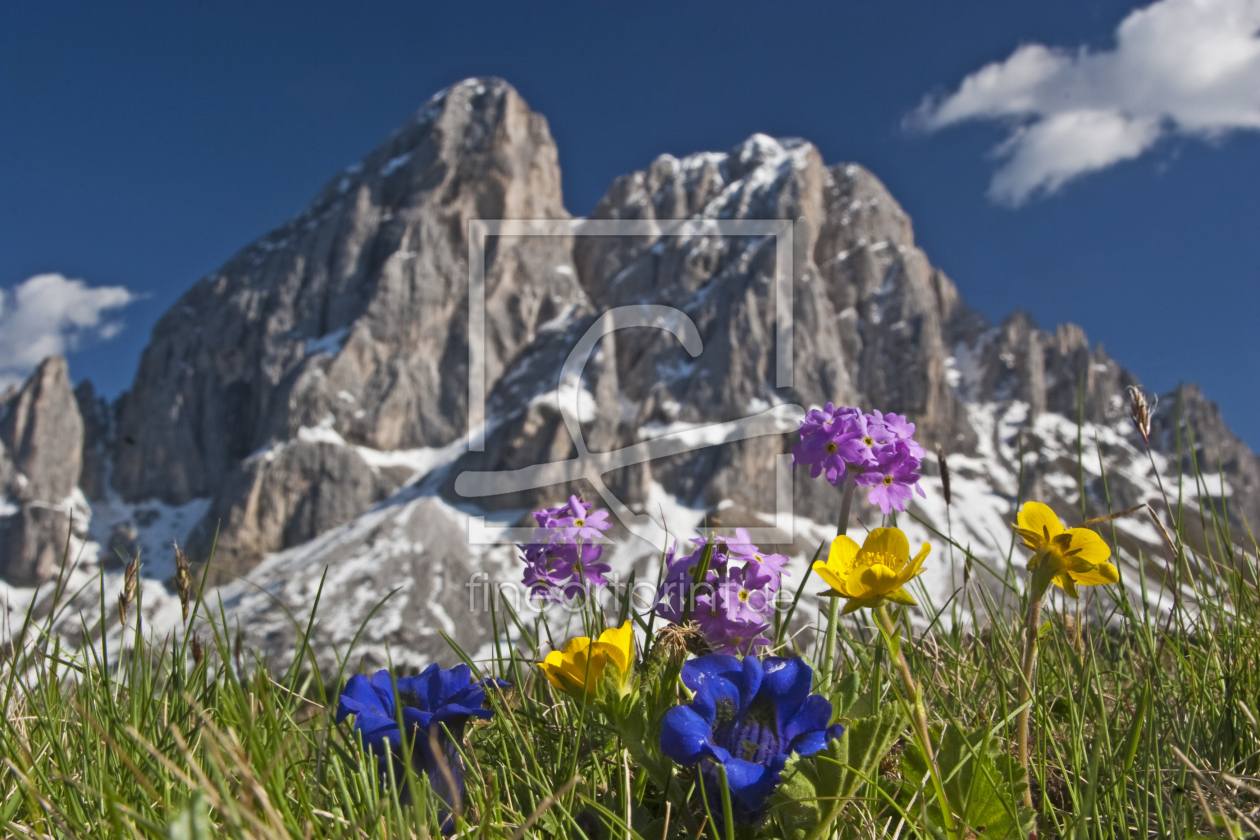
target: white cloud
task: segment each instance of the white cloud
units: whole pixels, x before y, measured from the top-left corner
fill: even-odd
[[[8,291],[0,290],[0,389],[22,381],[38,363],[48,356],[72,351],[87,340],[112,338],[123,328],[121,322],[106,317],[111,310],[116,310],[135,300],[135,295],[123,287],[89,287],[81,280],[67,278],[59,274],[41,274],[30,278]]]
[[[968,120],[1001,120],[1012,124],[1011,135],[993,150],[1001,163],[988,190],[992,200],[1018,207],[1036,193],[1052,193],[1073,178],[1141,155],[1163,137],[1178,134],[1213,139],[1235,130],[1260,129],[1260,0],[1163,0],[1130,13],[1117,28],[1115,48],[1097,53],[1084,48],[1071,52],[1035,44],[1020,46],[1005,61],[991,64],[967,76],[955,92],[942,98],[929,97],[907,120],[910,125],[933,131]]]

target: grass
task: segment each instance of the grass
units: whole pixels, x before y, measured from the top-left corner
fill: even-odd
[[[151,640],[133,618],[126,646],[111,656],[101,621],[118,621],[103,605],[114,593],[100,592],[102,619],[80,625],[84,645],[68,650],[53,629],[69,602],[62,578],[50,584],[53,609],[38,621],[32,612],[7,647],[0,674],[0,830],[11,836],[71,838],[390,838],[439,836],[439,804],[423,777],[382,781],[347,724],[334,724],[331,712],[346,672],[318,674],[305,640],[283,674],[247,657],[219,611],[193,594],[187,634]],[[1260,598],[1255,538],[1234,533],[1223,506],[1186,507],[1173,495],[1160,518],[1170,537],[1165,556],[1129,559],[1186,587],[1174,610],[1158,612],[1120,585],[1078,604],[1049,603],[1041,629],[1040,662],[1033,702],[1035,831],[1037,836],[1074,838],[1260,836]],[[555,694],[531,664],[548,643],[545,629],[499,612],[493,615],[499,643],[494,661],[470,664],[513,685],[488,697],[496,718],[472,725],[463,750],[469,787],[458,834],[471,838],[571,837],[731,837],[711,817],[731,804],[684,798],[692,776],[675,767],[668,792],[646,776],[606,718],[593,708]],[[982,587],[980,561],[959,544],[952,548],[974,570],[970,584],[939,606],[920,598],[932,629],[914,635],[901,615],[900,645],[923,692],[935,732],[977,733],[1000,761],[1011,752],[1018,691],[1023,593],[1014,570],[1025,562],[1013,539],[1008,562]],[[857,787],[834,827],[840,837],[940,837],[907,730]],[[865,610],[839,627],[841,656],[829,693],[851,719],[894,705],[898,690],[887,644]],[[996,823],[977,825],[978,814],[1015,815],[1015,786],[999,787],[1002,801],[978,804],[980,753],[965,740],[954,760],[942,740],[942,767],[963,838],[1000,836]],[[674,702],[679,688],[671,678],[644,681],[645,706]],[[1191,522],[1208,539],[1192,549],[1187,536]],[[1113,521],[1098,528],[1114,547]],[[449,666],[468,656],[453,646]],[[658,737],[650,720],[644,742]]]

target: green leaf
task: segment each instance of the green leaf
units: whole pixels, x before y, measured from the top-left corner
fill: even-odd
[[[820,779],[813,759],[793,755],[787,762],[780,776],[780,784],[769,801],[781,837],[785,840],[803,840],[823,819],[821,804],[819,800]],[[839,740],[832,740],[829,751],[838,745]]]
[[[1120,775],[1122,779],[1128,775],[1134,763],[1139,746],[1146,714],[1152,700],[1152,688],[1150,683],[1148,682],[1138,703],[1129,729],[1124,740],[1124,750],[1122,758],[1118,763],[1122,767]]]
[[[987,727],[964,733],[953,726],[933,731],[933,741],[939,745],[936,758],[944,784],[945,794],[963,827],[989,840],[1025,837],[1032,829],[1034,817],[1032,809],[1019,805],[1027,784],[1024,769],[1012,757],[1001,752],[999,743]],[[902,763],[902,775],[911,783],[910,789],[917,789],[927,775],[927,763],[917,744],[912,743],[907,746]],[[942,824],[941,803],[933,801],[929,807],[929,819],[936,824]]]
[[[858,795],[867,779],[877,777],[880,763],[904,730],[906,722],[900,706],[889,705],[874,715],[853,721],[840,738],[831,740],[826,751],[808,758],[793,756],[782,771],[780,785],[769,801],[781,837],[787,840],[802,840],[823,835],[828,827],[841,815],[846,805]]]
[[[850,712],[859,698],[861,691],[861,675],[856,671],[851,671],[838,681],[830,697],[833,708],[832,722],[847,717],[851,717]]]

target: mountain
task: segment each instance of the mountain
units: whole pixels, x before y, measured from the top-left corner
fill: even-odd
[[[1183,486],[1182,498],[1227,503],[1234,521],[1260,521],[1260,461],[1227,429],[1215,407],[1193,386],[1163,397],[1156,410],[1150,459],[1128,419],[1127,387],[1139,383],[1072,324],[1045,331],[1020,312],[994,326],[963,302],[957,288],[915,244],[910,218],[873,174],[856,164],[827,165],[808,141],[755,135],[728,152],[659,157],[643,170],[616,179],[587,223],[572,222],[562,204],[557,151],[545,121],[503,80],[469,79],[438,94],[373,152],[329,181],[306,210],[194,285],[158,322],[131,389],[113,406],[103,406],[87,385],[72,393],[63,360],[50,360],[0,406],[0,567],[14,587],[51,575],[73,506],[85,527],[69,543],[84,575],[100,562],[112,587],[119,553],[145,558],[150,627],[179,616],[165,581],[175,538],[199,561],[210,556],[225,608],[258,650],[281,653],[297,632],[286,610],[302,616],[320,596],[316,650],[343,653],[371,613],[355,655],[418,663],[445,650],[440,630],[473,652],[492,641],[485,584],[520,580],[508,529],[525,523],[529,510],[579,492],[591,498],[590,470],[602,473],[606,504],[625,507],[611,563],[646,571],[664,538],[701,524],[755,527],[801,561],[834,526],[840,499],[834,487],[782,469],[800,412],[828,401],[907,414],[927,448],[939,443],[950,458],[952,502],[945,504],[934,457],[924,462],[927,499],[917,499],[906,529],[938,546],[925,585],[943,599],[961,582],[961,558],[927,527],[951,534],[987,565],[1005,563],[1015,499],[1040,497],[1067,515],[1084,507],[1090,515],[1147,501],[1164,510],[1151,460],[1168,482],[1197,463],[1209,475],[1207,487]],[[1162,558],[1158,534],[1147,518],[1117,523],[1125,546]],[[536,227],[484,237],[470,234],[470,221],[536,219]],[[1140,573],[1159,591],[1158,567],[1127,567],[1126,585],[1140,592]],[[484,261],[484,296],[470,297],[470,262]],[[782,219],[774,234],[738,226]],[[486,413],[469,388],[484,377]],[[608,333],[614,316],[639,325]],[[862,501],[859,516],[872,525],[878,515]]]

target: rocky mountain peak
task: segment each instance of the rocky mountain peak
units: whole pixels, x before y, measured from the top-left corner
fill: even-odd
[[[486,382],[488,390],[484,451],[468,451],[469,224],[474,219],[565,219],[556,150],[545,121],[508,84],[494,79],[468,79],[435,96],[378,148],[330,180],[307,209],[195,284],[157,324],[132,389],[110,413],[86,387],[71,395],[63,366],[53,360],[4,404],[23,408],[22,430],[65,419],[57,433],[74,451],[47,496],[72,493],[76,479],[93,500],[93,541],[131,555],[143,545],[154,571],[174,538],[202,559],[218,531],[214,568],[252,575],[220,590],[234,616],[261,645],[280,654],[293,640],[275,601],[303,612],[327,567],[317,647],[348,644],[379,599],[398,591],[363,639],[365,654],[383,666],[387,644],[396,664],[446,650],[439,628],[472,652],[491,632],[479,615],[468,619],[475,572],[494,572],[499,580],[520,579],[511,548],[468,537],[528,521],[529,508],[554,504],[572,492],[592,498],[592,481],[563,473],[578,455],[574,421],[587,449],[614,463],[617,453],[646,451],[666,440],[670,454],[626,461],[600,475],[610,497],[677,535],[698,524],[763,527],[801,559],[832,534],[840,496],[824,482],[780,471],[796,439],[794,413],[829,401],[907,415],[929,449],[940,442],[950,457],[954,502],[947,508],[936,485],[936,459],[926,459],[913,539],[951,534],[987,562],[1004,558],[1012,506],[1035,497],[1066,511],[1162,501],[1152,468],[1167,477],[1206,464],[1214,482],[1190,495],[1260,522],[1260,464],[1195,388],[1163,398],[1156,413],[1149,456],[1126,420],[1126,387],[1137,381],[1073,324],[1044,330],[1021,311],[993,325],[969,306],[916,243],[911,217],[872,173],[852,162],[827,165],[810,143],[756,134],[727,151],[661,157],[616,179],[592,215],[599,220],[696,221],[680,232],[665,225],[636,228],[634,235],[489,237],[485,248]],[[0,536],[19,548],[7,550],[9,580],[36,580],[49,568],[40,537],[55,531],[12,489],[28,454],[16,420],[0,419]],[[460,477],[561,466],[556,484],[474,496]],[[719,231],[711,222],[785,223],[789,233],[790,314],[776,290],[788,236]],[[614,307],[673,308],[666,319],[598,335]],[[618,568],[627,569],[662,549],[618,532]],[[934,594],[959,584],[942,551],[923,581]],[[780,379],[780,316],[790,315],[791,382]],[[1157,552],[1140,525],[1116,523],[1122,539]],[[583,372],[562,384],[561,372],[572,355]],[[730,431],[748,418],[758,419],[760,434]],[[858,504],[867,525],[877,523],[878,509]],[[780,501],[791,506],[790,526],[777,517]],[[561,405],[561,394],[576,391],[578,405]]]
[[[201,496],[215,499],[199,543],[204,548],[219,521],[229,533],[218,544],[222,559],[247,564],[263,553],[296,544],[353,516],[393,491],[412,473],[406,467],[372,462],[372,454],[444,447],[465,432],[467,408],[468,221],[477,218],[565,218],[556,149],[544,118],[532,112],[511,85],[496,79],[469,79],[440,92],[375,150],[333,178],[303,213],[247,247],[188,291],[157,324],[134,383],[120,407],[113,487],[127,500],[155,498],[176,506]],[[571,304],[584,305],[566,240],[536,237],[493,243],[486,256],[487,374],[489,385],[543,324]]]
[[[16,471],[22,475],[20,498],[58,504],[70,495],[78,481],[81,463],[77,448],[66,444],[83,438],[83,422],[77,408],[65,358],[52,355],[41,362],[24,384],[4,405],[0,428],[0,439],[6,447]]]
[[[69,533],[69,516],[80,475],[84,426],[71,385],[66,362],[60,355],[46,358],[18,390],[0,404],[0,576],[13,583],[30,584],[44,579],[59,561]]]

